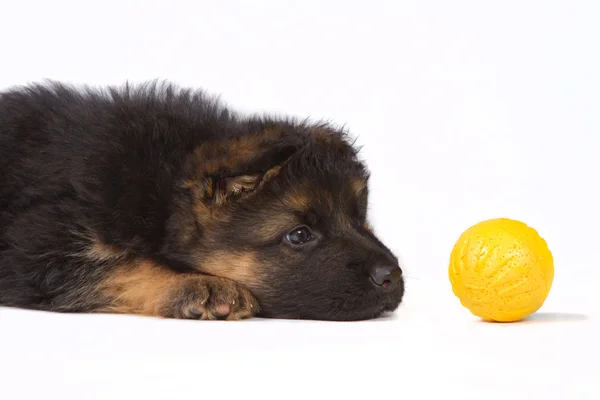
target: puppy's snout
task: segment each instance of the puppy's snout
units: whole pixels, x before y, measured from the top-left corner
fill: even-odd
[[[377,287],[382,288],[393,288],[397,286],[400,280],[402,275],[402,271],[398,264],[393,262],[387,261],[378,261],[371,267],[370,274],[370,279]]]

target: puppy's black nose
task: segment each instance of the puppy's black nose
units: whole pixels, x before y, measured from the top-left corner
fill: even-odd
[[[370,278],[373,283],[379,287],[383,287],[383,288],[396,286],[400,280],[402,273],[400,267],[396,264],[387,262],[383,263],[379,262],[374,264],[370,272]]]

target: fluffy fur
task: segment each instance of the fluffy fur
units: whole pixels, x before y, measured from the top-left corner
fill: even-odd
[[[398,307],[405,291],[395,255],[374,235],[367,222],[368,172],[345,133],[326,124],[301,123],[283,118],[239,115],[200,91],[182,89],[165,83],[102,89],[79,88],[53,82],[13,88],[0,94],[0,305],[63,312],[114,312],[177,318],[240,319],[254,316],[335,320],[369,319]],[[393,279],[374,285],[372,272],[375,265],[392,265]]]

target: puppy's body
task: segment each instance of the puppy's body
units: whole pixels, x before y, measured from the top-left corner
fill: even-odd
[[[275,118],[242,118],[200,92],[181,90],[172,86],[149,85],[101,90],[77,90],[59,83],[18,88],[0,94],[0,305],[66,312],[117,312],[183,318],[243,318],[253,316],[346,320],[370,318],[397,307],[403,296],[403,285],[395,257],[370,231],[366,219],[368,173],[343,133],[327,126],[302,124]]]

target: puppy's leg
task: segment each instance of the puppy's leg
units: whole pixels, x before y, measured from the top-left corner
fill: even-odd
[[[164,266],[131,254],[124,249],[105,243],[73,221],[72,210],[77,210],[77,205],[64,202],[61,206],[45,204],[31,208],[20,215],[0,235],[2,239],[2,249],[0,253],[0,305],[60,312],[113,312],[179,318],[191,318],[214,319],[219,317],[234,320],[254,316],[258,311],[258,304],[248,289],[232,280],[204,275],[178,273]]]
[[[258,311],[258,303],[248,289],[232,280],[207,275],[178,273],[149,261],[137,261],[116,267],[101,284],[100,291],[106,300],[107,306],[97,311],[156,316],[168,318],[201,319],[211,320],[216,319],[239,320],[254,316]]]

